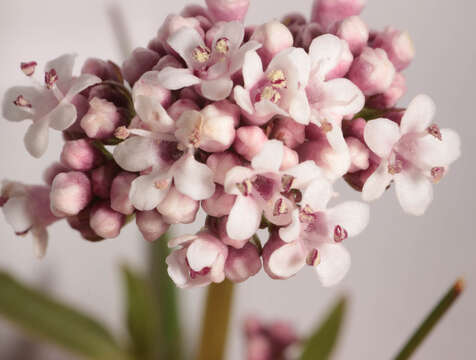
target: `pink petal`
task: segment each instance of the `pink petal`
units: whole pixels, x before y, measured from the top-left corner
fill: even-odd
[[[125,170],[133,172],[137,172],[145,170],[158,163],[158,155],[157,143],[155,139],[146,137],[134,136],[128,139],[127,139],[115,147],[113,156],[118,165]]]
[[[249,52],[258,50],[262,46],[259,42],[255,41],[248,41],[247,43],[243,44],[243,46],[234,54],[232,59],[231,62],[229,70],[230,75],[232,75],[241,69],[242,69],[245,59],[245,55]]]
[[[393,176],[388,172],[388,162],[383,161],[380,165],[375,171],[367,180],[364,185],[362,192],[363,200],[370,202],[375,200],[381,197],[392,180]]]
[[[238,105],[245,111],[249,114],[253,114],[255,110],[251,100],[249,91],[244,88],[241,86],[236,86],[234,89],[234,99],[237,104]]]
[[[409,169],[395,175],[395,187],[398,200],[404,211],[412,215],[418,216],[423,215],[433,199],[433,188],[430,180],[421,172],[415,169]]]
[[[174,183],[179,192],[190,197],[194,200],[203,200],[212,196],[215,190],[215,185],[213,181],[213,173],[208,166],[197,161],[194,157],[192,153],[184,155],[175,168],[174,175]]]
[[[342,41],[337,37],[331,34],[327,34],[318,37],[312,41],[309,49],[309,53],[311,60],[311,67],[313,71],[317,71],[318,77],[324,79],[327,74],[337,66],[343,52]]]
[[[159,84],[165,88],[171,90],[176,90],[195,85],[199,84],[201,81],[198,77],[194,76],[190,69],[180,69],[171,67],[167,67],[162,70],[157,74]]]
[[[227,233],[230,238],[237,240],[245,240],[251,238],[257,231],[261,222],[261,218],[262,212],[255,200],[252,197],[238,196],[228,218],[227,225]]]
[[[349,253],[345,247],[341,244],[324,244],[318,248],[319,252],[320,262],[315,269],[318,277],[324,287],[330,287],[338,284],[345,276],[350,268],[351,262],[351,258]]]
[[[217,250],[217,246],[211,242],[205,240],[197,239],[191,243],[187,250],[187,259],[192,270],[199,272],[204,268],[212,266],[216,260],[219,254]]]
[[[303,268],[306,263],[306,258],[307,254],[303,250],[298,242],[292,242],[281,247],[274,251],[271,255],[268,262],[268,267],[274,275],[280,278],[288,278],[294,275]]]
[[[32,232],[33,238],[33,243],[35,256],[39,259],[43,258],[46,254],[46,252],[48,244],[48,235],[47,230],[43,227],[34,227],[31,232]]]
[[[388,119],[380,118],[378,119],[369,121],[366,126],[364,132],[364,138],[366,143],[373,152],[382,158],[387,158],[390,154],[394,146],[401,137],[399,126],[394,122]]]
[[[322,95],[324,99],[321,107],[336,114],[343,116],[355,114],[359,112],[363,109],[365,102],[365,97],[360,89],[348,79],[339,78],[339,79],[330,80],[322,84]]]
[[[311,111],[307,96],[304,90],[300,90],[292,99],[290,106],[289,111],[290,116],[297,122],[301,124],[305,125],[309,124],[310,119]]]
[[[330,225],[332,231],[336,226],[342,226],[347,232],[349,237],[355,236],[361,233],[365,229],[369,222],[370,211],[368,205],[360,202],[345,202],[327,211],[327,220]]]
[[[284,171],[284,174],[292,176],[295,178],[292,185],[292,188],[301,189],[315,179],[324,177],[323,173],[319,167],[318,167],[314,161],[310,160],[299,163],[300,164],[288,170]]]
[[[416,141],[416,147],[409,150],[413,150],[410,155],[412,156],[412,162],[419,167],[423,169],[430,169],[433,167],[448,166],[459,158],[461,154],[461,141],[459,135],[451,129],[441,129],[442,141],[428,134],[427,136],[419,137]]]
[[[158,132],[169,132],[173,130],[175,126],[173,119],[169,116],[167,112],[160,103],[160,102],[151,97],[139,95],[135,99],[134,104],[137,114],[143,122],[147,123],[151,128]]]
[[[13,229],[17,233],[23,233],[27,231],[33,226],[34,220],[29,210],[30,205],[26,197],[13,197],[5,203],[2,209],[4,215],[7,222]]]
[[[292,218],[292,222],[286,227],[282,227],[279,231],[279,237],[285,242],[289,243],[297,241],[299,239],[301,232],[301,223],[299,219],[299,209],[297,209],[293,211]]]
[[[255,174],[254,170],[241,166],[237,166],[230,169],[226,175],[224,186],[226,193],[237,195],[241,195],[241,192],[237,188],[236,184],[241,183],[246,180],[252,178]]]
[[[246,89],[250,89],[260,81],[264,74],[263,71],[263,67],[261,59],[258,54],[254,51],[250,51],[246,53],[244,58],[243,69],[242,68],[243,73],[244,85]]]
[[[34,87],[17,86],[8,89],[4,96],[2,106],[2,114],[4,118],[10,121],[22,121],[27,119],[31,119],[35,116],[27,108],[20,107],[15,105],[14,102],[21,94],[35,109],[35,113],[36,117],[41,116],[43,106],[41,106],[49,96],[46,93],[46,91],[41,91]],[[57,104],[57,99],[52,99],[54,100],[49,107],[48,111]],[[41,108],[37,109],[39,105]],[[36,113],[38,110],[40,114]]]
[[[240,46],[243,41],[245,33],[244,27],[242,23],[237,21],[233,21],[229,22],[224,22],[220,28],[215,35],[212,47],[212,49],[215,49],[216,43],[220,39],[224,38],[228,39],[229,43],[229,52],[233,54]]]
[[[334,194],[333,188],[329,181],[323,178],[318,178],[310,183],[303,192],[302,197],[302,203],[308,205],[315,211],[325,210],[329,201],[330,201]]]
[[[99,77],[89,74],[83,74],[74,80],[65,97],[66,101],[70,101],[74,98],[73,97],[80,93],[84,90],[92,86],[102,82],[102,81]]]
[[[188,67],[191,69],[195,68],[196,62],[193,56],[193,52],[195,48],[200,46],[203,47],[205,46],[204,42],[201,36],[195,29],[188,27],[184,27],[174,33],[168,38],[167,42],[185,61]]]
[[[171,179],[167,178],[161,171],[157,171],[150,174],[141,176],[136,179],[132,182],[129,196],[132,204],[137,210],[144,211],[155,209],[166,196],[171,186]],[[159,180],[164,185],[159,188],[156,185]]]
[[[282,142],[278,140],[268,140],[265,144],[259,154],[255,156],[252,160],[252,167],[257,170],[261,170],[273,172],[278,172],[281,166],[283,158],[284,150],[284,146]]]
[[[202,81],[201,86],[201,91],[203,96],[208,99],[214,101],[220,101],[226,99],[231,93],[233,86],[233,81],[225,77],[226,78],[221,78],[214,80],[206,80]]]
[[[55,70],[58,77],[58,81],[57,83],[60,88],[64,91],[65,86],[69,83],[72,78],[74,64],[76,56],[75,54],[65,54],[48,62],[45,67],[45,73],[53,69]]]
[[[185,287],[189,279],[189,274],[188,267],[186,263],[186,255],[187,249],[183,248],[172,252],[166,259],[166,263],[168,266],[167,270],[169,275],[176,285],[181,288]]]
[[[408,107],[401,121],[401,130],[403,134],[411,132],[421,132],[426,131],[427,127],[430,126],[436,112],[436,106],[433,100],[429,96],[421,94],[414,98]]]

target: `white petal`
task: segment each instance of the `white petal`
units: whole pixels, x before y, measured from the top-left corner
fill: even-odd
[[[319,247],[319,251],[320,263],[317,265],[316,270],[318,277],[324,287],[330,287],[338,284],[345,276],[350,268],[351,262],[351,258],[349,253],[345,247],[341,244],[324,244]]]
[[[334,123],[332,130],[326,133],[326,137],[329,143],[333,150],[333,152],[330,156],[329,162],[331,166],[330,167],[327,175],[330,179],[335,180],[341,177],[347,173],[351,165],[351,158],[349,149],[347,144],[344,138],[341,126],[338,126]]]
[[[365,97],[360,89],[348,79],[341,78],[332,80],[322,83],[322,92],[323,102],[320,107],[322,108],[339,115],[343,116],[355,114],[359,112],[363,109],[365,102]]]
[[[346,202],[335,207],[327,211],[327,220],[330,225],[331,229],[339,225],[343,227],[347,232],[349,237],[355,236],[362,232],[365,229],[369,222],[370,211],[368,205],[361,202],[354,202]]]
[[[411,149],[412,162],[416,165],[423,169],[430,169],[433,167],[448,166],[459,158],[461,154],[461,141],[459,135],[451,129],[441,129],[442,141],[429,134],[417,139],[415,148]]]
[[[387,158],[390,154],[394,146],[400,138],[400,130],[398,124],[388,119],[380,118],[378,119],[369,121],[366,125],[364,132],[364,138],[366,143],[371,150],[381,158]]]
[[[263,71],[263,67],[261,59],[256,51],[248,51],[245,56],[243,66],[243,70],[242,68],[243,74],[244,84],[246,89],[251,89],[264,75]]]
[[[404,211],[412,215],[418,216],[423,215],[433,199],[433,190],[431,182],[424,174],[415,169],[411,169],[409,170],[404,170],[402,173],[395,175],[395,188],[398,200]]]
[[[297,79],[300,87],[303,89],[307,86],[309,80],[311,69],[311,61],[309,55],[301,48],[295,48],[289,55],[297,71]]]
[[[166,263],[168,266],[167,270],[170,277],[178,287],[184,287],[187,283],[189,279],[189,273],[188,268],[185,261],[187,249],[183,248],[185,249],[180,249],[172,252],[166,259]]]
[[[380,165],[375,171],[367,180],[363,187],[362,194],[363,200],[368,202],[373,201],[381,197],[392,180],[393,176],[388,172],[388,162],[383,161]]]
[[[324,177],[323,173],[319,167],[318,167],[314,161],[310,160],[303,162],[296,166],[288,170],[284,171],[284,174],[292,176],[295,178],[292,187],[298,189],[300,189],[305,186],[311,181],[315,179],[322,178]]]
[[[249,41],[242,46],[233,56],[230,66],[229,71],[230,75],[232,75],[238,71],[242,68],[245,60],[245,56],[247,52],[251,51],[255,51],[262,47],[262,46],[259,42],[255,41]]]
[[[328,203],[331,199],[333,197],[334,193],[332,186],[328,180],[323,178],[318,178],[310,183],[309,186],[307,186],[302,195],[302,203],[310,206],[314,211],[318,211],[326,209]]]
[[[261,218],[262,212],[255,200],[252,197],[238,196],[229,215],[226,228],[229,237],[235,240],[246,240],[252,237],[257,231],[261,222]]]
[[[213,51],[215,49],[216,43],[220,39],[224,38],[228,39],[229,43],[229,52],[233,53],[239,48],[243,41],[245,33],[244,27],[242,23],[237,21],[233,21],[229,22],[225,22],[217,32],[215,35],[212,47]]]
[[[234,89],[234,99],[237,104],[245,111],[250,114],[254,114],[254,107],[251,101],[250,95],[249,91],[244,88],[241,86],[236,86]]]
[[[118,165],[125,170],[133,172],[143,171],[154,165],[156,165],[158,161],[157,154],[158,154],[157,143],[154,139],[138,136],[134,136],[126,140],[115,147],[113,156]]]
[[[25,135],[24,140],[25,145],[28,152],[33,156],[37,158],[41,157],[46,151],[48,146],[49,130],[49,123],[43,119],[36,121],[30,125]]]
[[[74,98],[73,97],[89,87],[102,82],[102,81],[99,77],[89,74],[83,74],[74,80],[72,84],[65,97],[66,101],[70,101]]]
[[[7,201],[2,208],[5,218],[8,223],[13,229],[17,233],[23,233],[31,228],[33,224],[34,220],[29,210],[30,205],[28,202],[27,197],[13,197]]]
[[[70,127],[77,119],[77,111],[75,106],[70,103],[66,102],[61,102],[52,112],[47,115],[44,121],[49,122],[49,126],[54,129],[59,131],[63,131]]]
[[[73,72],[73,68],[76,56],[75,54],[65,54],[48,62],[45,67],[45,72],[47,72],[54,68],[58,77],[57,85],[63,90],[65,85],[69,83],[72,77]]]
[[[169,116],[167,112],[160,103],[160,102],[151,97],[139,95],[135,98],[134,104],[137,114],[141,120],[149,125],[152,130],[159,132],[169,132],[173,130],[175,126],[173,119]]]
[[[201,86],[201,91],[203,96],[208,99],[214,101],[220,101],[226,99],[231,93],[233,86],[233,82],[231,79],[224,77],[226,78],[221,78],[214,80],[206,80],[202,81]]]
[[[2,106],[2,114],[4,118],[10,121],[21,121],[27,119],[33,119],[33,114],[27,108],[23,108],[15,105],[14,102],[20,95],[24,97],[26,101],[32,104],[36,111],[36,107],[45,93],[39,91],[33,87],[28,87],[19,86],[8,89],[4,96]]]
[[[304,90],[300,90],[293,98],[290,105],[289,113],[292,118],[297,122],[304,125],[308,125],[310,120],[310,115],[311,111],[307,96]]]
[[[270,101],[266,99],[264,99],[255,104],[255,106],[256,114],[261,117],[270,117],[270,118],[275,115],[289,116],[289,114],[276,104],[275,104]]]
[[[47,230],[43,227],[33,227],[32,231],[31,232],[33,236],[33,243],[35,256],[40,259],[44,257],[45,256],[48,244],[48,235]]]
[[[195,29],[188,27],[184,27],[174,33],[168,38],[167,42],[185,61],[187,65],[190,69],[194,68],[196,64],[195,60],[193,57],[193,52],[196,47],[200,46],[204,47],[205,45],[201,36]]]
[[[299,219],[299,209],[297,209],[293,211],[292,218],[292,222],[286,227],[284,227],[280,228],[279,233],[280,238],[285,242],[290,243],[298,240],[300,236],[301,230],[301,223]]]
[[[281,166],[283,158],[284,152],[284,146],[282,142],[278,140],[268,140],[264,145],[260,153],[255,156],[252,160],[252,167],[257,170],[261,170],[273,172],[278,172]]]
[[[197,161],[191,153],[183,156],[176,165],[174,172],[174,183],[177,189],[183,194],[188,196],[194,200],[202,200],[210,198],[213,194],[215,190],[215,185],[213,181],[213,172],[208,166]]]
[[[240,195],[240,192],[235,185],[253,177],[255,173],[252,169],[240,166],[236,166],[227,172],[224,185],[225,192],[236,195]]]
[[[311,60],[311,68],[315,71],[317,70],[319,77],[323,78],[338,65],[343,51],[342,41],[336,36],[329,34],[325,34],[314,39],[311,44],[309,49],[309,53]]]
[[[288,278],[294,275],[303,268],[306,263],[306,255],[298,242],[292,242],[281,247],[275,250],[271,255],[268,262],[268,266],[272,273],[277,276],[281,278]]]
[[[212,266],[216,260],[218,255],[217,246],[211,242],[199,239],[197,239],[191,243],[187,250],[187,259],[192,270],[199,272],[204,268]]]
[[[171,179],[166,176],[167,175],[157,171],[150,174],[141,176],[137,178],[132,182],[129,197],[133,205],[137,210],[146,211],[155,209],[166,196],[171,186]],[[165,185],[159,189],[156,185],[157,181],[165,181]]]
[[[431,124],[436,112],[436,106],[433,100],[429,96],[421,94],[414,98],[408,107],[401,121],[401,129],[402,133],[415,132],[421,132],[425,131],[427,127]]]
[[[198,77],[194,76],[192,72],[188,69],[179,69],[171,67],[167,67],[162,70],[157,74],[159,84],[165,88],[172,90],[176,90],[195,85],[199,84],[201,81]]]

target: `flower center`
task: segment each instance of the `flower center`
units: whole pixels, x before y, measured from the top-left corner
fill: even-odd
[[[327,120],[323,120],[322,122],[321,120],[321,129],[324,133],[328,133],[332,131],[333,129],[333,125],[329,122]]]
[[[394,162],[389,164],[388,167],[388,171],[391,175],[395,175],[401,173],[403,168],[403,164],[401,160],[395,160]]]
[[[251,194],[252,188],[252,184],[250,179],[247,179],[240,183],[237,183],[236,185],[238,189],[242,194],[244,196],[248,196]]]
[[[285,201],[281,198],[277,200],[274,205],[273,214],[275,216],[286,214],[289,212],[289,209]]]
[[[270,81],[272,86],[279,89],[284,88],[288,85],[287,84],[286,78],[284,72],[281,70],[275,70],[268,74],[268,78]]]
[[[230,42],[228,38],[222,37],[224,38],[221,38],[216,42],[215,49],[219,54],[225,55],[229,52],[230,48]]]
[[[16,100],[13,101],[14,104],[19,107],[26,108],[32,108],[32,107],[31,103],[26,100],[23,96],[24,95],[19,95]]]
[[[274,70],[268,74],[262,90],[256,94],[255,101],[258,102],[264,99],[268,100],[275,104],[279,103],[282,97],[280,90],[287,88],[287,82],[285,74],[282,70]]]
[[[301,209],[299,216],[299,219],[301,223],[311,224],[315,221],[317,220],[317,215],[308,204],[305,207]]]
[[[115,130],[114,135],[117,139],[123,140],[127,139],[130,135],[130,133],[128,129],[124,126],[120,126]]]
[[[163,179],[155,182],[155,187],[160,190],[163,190],[167,188],[168,184],[168,180],[167,179]]]
[[[210,50],[208,47],[200,45],[195,48],[192,53],[193,58],[199,63],[202,64],[207,63],[210,58]]]
[[[427,132],[431,135],[438,139],[438,140],[442,141],[442,135],[440,130],[438,126],[439,125],[433,124],[427,128]]]
[[[445,174],[445,168],[443,167],[433,167],[431,170],[432,181],[436,184],[439,183]]]
[[[283,193],[284,192],[286,193],[290,191],[294,182],[295,178],[294,176],[288,175],[283,175],[281,179]]]
[[[49,89],[53,89],[55,85],[58,80],[59,79],[55,69],[51,69],[50,71],[46,72],[45,73],[45,83],[47,88]]]
[[[334,241],[337,243],[339,243],[347,239],[348,238],[348,234],[347,230],[340,225],[337,225],[334,230]]]

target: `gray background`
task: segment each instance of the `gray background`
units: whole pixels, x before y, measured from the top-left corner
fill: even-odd
[[[241,323],[245,314],[256,313],[266,319],[277,317],[293,321],[301,333],[308,332],[330,304],[341,293],[349,294],[352,301],[346,329],[335,359],[389,359],[428,310],[456,277],[465,275],[468,285],[467,292],[419,351],[415,359],[468,359],[476,356],[476,334],[475,199],[474,141],[476,128],[474,120],[476,47],[475,3],[467,0],[439,1],[431,0],[370,1],[362,17],[375,29],[391,24],[410,32],[417,48],[417,58],[407,72],[409,91],[402,104],[421,92],[430,94],[438,105],[438,124],[456,129],[463,138],[463,157],[452,167],[450,175],[437,187],[435,200],[425,217],[417,218],[404,215],[397,203],[393,190],[372,206],[370,225],[363,235],[348,242],[353,261],[351,272],[339,287],[328,290],[321,287],[311,270],[305,270],[291,280],[276,282],[262,274],[238,286],[233,326],[227,360],[243,359]],[[122,299],[118,265],[125,261],[141,268],[144,263],[145,242],[141,240],[132,226],[124,230],[120,238],[94,245],[83,241],[62,222],[50,228],[51,242],[47,258],[40,262],[33,257],[29,238],[16,238],[2,217],[0,221],[0,268],[9,270],[24,280],[40,282],[54,294],[98,317],[121,334]],[[38,1],[0,1],[0,41],[2,52],[0,71],[0,94],[23,79],[17,67],[20,61],[34,59],[41,62],[66,52],[77,52],[81,61],[90,55],[120,61],[121,57],[106,12],[107,0],[64,1],[60,0]],[[58,157],[61,141],[57,134],[53,135],[46,157],[36,161],[24,151],[22,139],[27,124],[13,124],[2,120],[0,136],[0,176],[35,183],[40,180],[42,170]],[[114,2],[123,6],[134,45],[146,45],[168,12],[178,12],[188,1],[121,0]],[[277,18],[290,11],[308,12],[312,1],[253,0],[247,23],[258,23]],[[186,333],[193,345],[197,336],[203,290],[182,291],[183,319],[187,321]],[[0,352],[14,333],[4,328],[0,330]],[[358,198],[357,194],[342,186],[342,198]]]

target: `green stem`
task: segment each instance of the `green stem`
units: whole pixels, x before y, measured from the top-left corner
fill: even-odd
[[[427,317],[407,342],[400,352],[394,359],[397,360],[408,360],[421,344],[447,311],[448,311],[455,301],[464,290],[464,280],[459,278],[443,297],[437,305]]]
[[[214,283],[209,286],[208,291],[203,318],[201,337],[202,335],[196,360],[224,360],[226,342],[230,319],[233,299],[234,284],[226,279],[224,282],[218,284]]]
[[[155,289],[158,301],[158,307],[160,326],[160,338],[157,342],[158,350],[158,359],[177,360],[182,360],[182,355],[181,336],[177,294],[177,288],[168,275],[167,270],[167,266],[165,260],[169,252],[167,244],[168,239],[168,235],[164,235],[152,244],[152,250],[150,253],[150,276]]]

